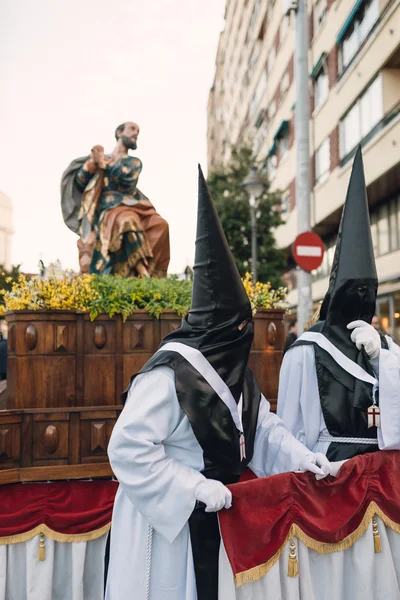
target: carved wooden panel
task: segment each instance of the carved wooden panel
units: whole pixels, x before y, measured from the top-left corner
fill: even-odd
[[[68,325],[55,325],[55,336],[54,334],[55,341],[54,348],[55,352],[68,352]]]
[[[140,353],[136,354],[125,354],[123,357],[123,388],[120,393],[124,390],[129,383],[131,377],[141,369],[144,365],[151,357],[152,353]],[[117,405],[121,402],[119,397],[115,399]]]
[[[75,402],[75,357],[70,355],[60,356],[48,356],[16,357],[15,368],[17,379],[14,395],[8,401],[8,408],[56,408],[66,406],[74,406]]]
[[[104,326],[105,325],[97,325],[94,329],[94,345],[95,345],[97,349],[101,350],[102,349],[106,346],[107,340],[107,332]]]
[[[158,327],[158,323],[146,320],[140,321],[127,321],[123,326],[123,353],[131,353],[154,352],[157,348],[154,347],[154,327]]]
[[[107,448],[110,438],[117,416],[117,412],[94,411],[87,413],[81,413],[80,431],[81,447],[81,463],[92,463],[101,462],[107,460]]]
[[[181,320],[176,319],[178,320],[164,320],[160,321],[160,328],[161,340],[169,333],[179,328],[181,324]]]
[[[16,325],[11,325],[9,328],[8,332],[8,336],[7,340],[8,344],[8,352],[10,353],[14,353],[16,348]]]
[[[37,418],[46,419],[44,420],[35,420],[33,424],[33,457],[34,461],[39,461],[43,464],[44,459],[56,460],[59,459],[68,459],[68,421],[65,420],[66,416],[61,414],[57,415],[52,414],[48,415],[44,414]],[[55,420],[56,416],[60,418],[61,416],[64,420]]]
[[[43,445],[47,453],[52,454],[57,450],[60,441],[60,437],[58,428],[54,425],[48,425],[44,432],[43,437]]]
[[[250,354],[249,363],[249,367],[253,372],[259,384],[261,391],[268,400],[272,401],[277,398],[278,392],[279,372],[282,359],[282,351],[272,351],[268,352],[256,351],[253,350]]]
[[[269,311],[264,311],[261,309],[256,314],[254,318],[254,332],[253,349],[264,351],[283,350],[284,342],[283,310]]]
[[[2,417],[2,414],[0,410],[0,469],[9,468],[14,468],[19,466],[21,447],[21,421],[20,417]],[[17,420],[20,422],[15,422]]]
[[[84,358],[84,406],[110,406],[115,404],[115,355],[111,356],[98,354],[99,355],[86,355]]]
[[[115,321],[109,320],[98,320],[91,322],[85,319],[84,326],[84,350],[85,354],[114,354],[116,349],[115,340]]]
[[[107,446],[107,436],[106,425],[105,421],[100,422],[91,422],[91,453],[102,452],[106,452]]]
[[[12,433],[10,428],[2,427],[4,428],[0,428],[0,459],[11,459],[11,439]]]
[[[25,331],[25,343],[28,350],[33,350],[36,348],[38,341],[38,333],[36,328],[33,324],[29,324],[31,325],[28,325]]]
[[[72,321],[63,321],[59,320],[54,323],[50,322],[46,323],[45,333],[46,337],[46,343],[45,354],[75,354],[76,350],[76,322]]]
[[[267,330],[267,336],[268,342],[271,346],[275,346],[277,341],[277,330],[276,326],[274,322],[270,322],[268,325]]]

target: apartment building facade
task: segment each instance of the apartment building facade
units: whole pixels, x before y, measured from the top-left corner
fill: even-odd
[[[313,275],[312,296],[316,306],[327,290],[337,231],[356,146],[362,143],[371,216],[371,225],[380,284],[377,308],[385,328],[400,341],[400,0],[309,0],[309,56],[311,201],[312,229],[323,238],[326,249],[323,265]],[[232,146],[250,145],[269,178],[272,190],[282,190],[282,225],[276,231],[277,246],[289,250],[297,234],[295,179],[296,167],[294,56],[295,34],[293,17],[284,16],[281,0],[226,0],[225,30],[220,34],[214,84],[210,92],[208,108],[208,168],[212,169],[228,163]],[[293,267],[284,277],[289,289],[289,302],[294,308],[297,302],[296,271]]]

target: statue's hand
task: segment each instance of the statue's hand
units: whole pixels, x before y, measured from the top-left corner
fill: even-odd
[[[107,162],[104,153],[104,148],[100,145],[96,145],[92,148],[91,153],[91,159],[90,159],[93,165],[98,168],[104,169],[106,166]]]

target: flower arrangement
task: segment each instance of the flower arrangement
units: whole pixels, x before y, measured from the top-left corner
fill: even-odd
[[[10,311],[27,310],[66,310],[87,312],[92,320],[102,313],[106,313],[110,318],[120,313],[124,321],[136,310],[143,309],[158,319],[163,310],[171,310],[182,316],[190,309],[192,282],[188,280],[179,280],[176,276],[160,279],[123,278],[118,276],[76,275],[66,271],[61,276],[52,276],[46,279],[37,276],[28,278],[22,274],[12,284],[12,290],[0,290],[4,304],[0,309],[0,314]],[[253,313],[259,308],[286,308],[284,300],[286,293],[285,288],[272,289],[270,284],[253,283],[248,272],[243,280],[244,286],[251,302]]]
[[[143,309],[158,318],[163,310],[172,310],[180,315],[185,314],[190,306],[191,292],[191,282],[187,280],[179,280],[175,277],[156,279],[125,278],[114,276],[80,275],[64,272],[62,277],[51,277],[44,279],[37,277],[28,278],[24,275],[20,275],[17,281],[13,283],[11,291],[0,290],[4,300],[4,306],[0,309],[3,315],[7,311],[30,310],[66,310],[88,312],[93,321],[100,313],[105,313],[112,317],[117,314],[121,314],[124,321],[134,310]]]
[[[247,294],[250,300],[253,313],[254,315],[259,308],[270,309],[287,309],[287,304],[285,300],[287,293],[287,288],[281,287],[273,289],[270,283],[253,282],[252,278],[252,274],[247,272],[245,276],[242,280]]]

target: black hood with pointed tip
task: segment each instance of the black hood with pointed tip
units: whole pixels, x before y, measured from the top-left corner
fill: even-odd
[[[362,320],[371,323],[375,310],[378,282],[372,241],[367,197],[361,148],[357,149],[340,224],[328,290],[321,307],[319,320],[309,331],[322,333],[335,347],[373,376],[372,367],[364,350],[359,351],[351,339],[352,330],[346,328],[351,321]],[[367,410],[372,402],[372,385],[352,377],[338,365],[330,355],[316,344],[314,345],[319,393],[322,411],[329,433],[335,437],[376,438],[376,428],[368,429],[367,418]],[[330,460],[342,460],[362,453],[376,450],[377,446],[366,444],[360,445],[348,443],[331,443],[327,455]],[[304,344],[300,338],[293,346]]]
[[[180,328],[167,335],[163,340],[161,346],[171,341],[180,342],[200,350],[216,370],[231,390],[237,402],[243,387],[244,375],[248,360],[253,337],[253,328],[251,306],[219,219],[202,172],[199,165],[198,215],[192,299],[190,312],[183,320]],[[240,331],[237,327],[247,320],[246,324]]]
[[[228,483],[236,482],[253,455],[254,443],[261,394],[256,379],[247,364],[253,339],[253,326],[251,306],[202,173],[199,167],[198,223],[197,229],[192,302],[190,312],[183,318],[181,327],[166,335],[160,345],[160,349],[169,342],[177,342],[199,350],[229,387],[237,403],[242,395],[242,431],[245,437],[246,457],[240,456],[240,432],[235,423],[228,407],[198,370],[179,353],[171,350],[156,352],[132,378],[132,382],[139,373],[146,373],[157,367],[164,366],[173,369],[175,376],[175,387],[180,406],[188,418],[194,433],[203,451],[205,468],[203,472],[206,476]],[[126,400],[131,383],[122,396],[123,405]]]
[[[336,325],[346,326],[349,322],[360,319],[370,323],[375,312],[375,308],[378,282],[370,225],[368,204],[361,148],[358,148],[354,161],[346,199],[343,210],[329,283],[329,287],[321,308],[320,320],[325,321],[324,330]]]

